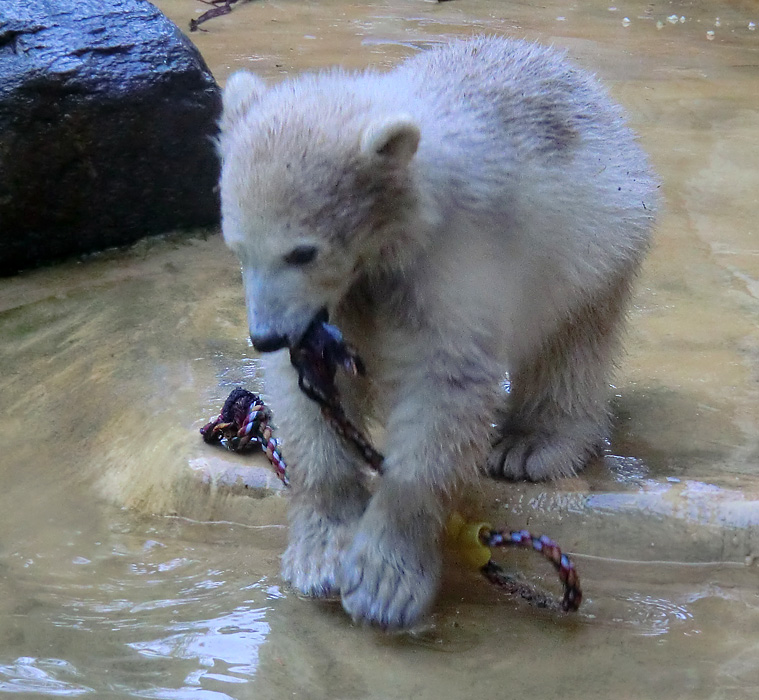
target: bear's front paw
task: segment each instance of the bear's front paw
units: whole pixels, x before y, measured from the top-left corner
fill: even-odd
[[[361,513],[359,509],[353,517],[337,519],[327,516],[310,506],[300,505],[291,514],[289,545],[282,557],[282,577],[304,596],[320,598],[332,597],[339,595],[338,575],[344,553],[347,548],[356,529]]]
[[[540,481],[574,475],[584,467],[589,459],[597,452],[601,438],[597,431],[581,434],[552,433],[536,430],[507,432],[494,444],[487,461],[487,470],[491,476],[502,479]]]
[[[363,526],[356,535],[342,565],[340,581],[343,607],[356,621],[375,624],[385,629],[400,629],[409,627],[421,618],[431,605],[437,592],[441,573],[441,556],[438,542],[434,536],[421,539],[404,534],[398,529],[384,529],[374,530]]]

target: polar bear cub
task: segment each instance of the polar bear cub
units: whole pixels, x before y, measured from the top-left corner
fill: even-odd
[[[223,236],[241,262],[252,342],[263,354],[266,388],[291,470],[292,492],[289,545],[283,557],[283,576],[308,596],[341,596],[344,609],[356,619],[393,629],[411,626],[431,606],[441,575],[441,533],[456,490],[483,467],[499,478],[540,480],[575,474],[598,449],[608,425],[606,393],[632,283],[648,245],[656,203],[656,182],[620,113],[594,79],[551,50],[527,42],[475,37],[421,53],[389,72],[351,73],[336,69],[269,85],[247,72],[233,74],[225,89],[220,141]],[[316,315],[326,313],[358,350],[367,368],[366,378],[341,384],[346,411],[359,426],[381,421],[386,430],[384,475],[371,489],[359,458],[326,424],[318,407],[301,393],[285,347],[297,342]]]

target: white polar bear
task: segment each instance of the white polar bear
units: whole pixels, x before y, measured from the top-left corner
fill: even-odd
[[[341,595],[344,608],[356,619],[391,628],[410,626],[429,608],[440,582],[442,529],[457,488],[486,464],[493,475],[536,480],[574,474],[598,448],[608,428],[607,389],[632,282],[648,244],[656,202],[656,182],[621,115],[592,77],[572,66],[553,51],[527,42],[475,37],[419,54],[388,73],[331,71],[306,75],[269,87],[248,72],[233,74],[225,89],[220,141],[223,236],[241,261],[252,342],[264,355],[266,389],[291,468],[292,494],[289,546],[283,558],[283,576],[307,596]],[[326,425],[319,408],[299,391],[285,347],[297,342],[316,315],[325,311],[364,358],[368,378],[340,385],[347,412],[359,426],[380,418],[387,430],[385,472],[372,494],[365,481],[360,458]],[[502,390],[507,372],[511,391]]]

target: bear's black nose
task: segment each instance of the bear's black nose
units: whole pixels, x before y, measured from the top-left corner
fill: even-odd
[[[288,336],[272,334],[266,335],[250,335],[254,349],[259,352],[271,352],[279,350],[288,346]]]

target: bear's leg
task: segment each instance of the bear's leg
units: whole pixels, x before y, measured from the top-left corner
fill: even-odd
[[[333,497],[325,498],[322,488],[293,494],[289,512],[289,544],[282,558],[282,577],[303,595],[320,598],[336,596],[340,593],[338,578],[342,558],[353,536],[368,499],[368,494],[361,484],[345,480],[341,483],[335,483],[336,493]]]
[[[343,606],[355,620],[377,624],[384,628],[403,628],[414,624],[430,607],[438,590],[442,567],[441,540],[443,529],[457,485],[467,479],[476,477],[478,464],[485,458],[490,442],[490,427],[498,398],[499,373],[494,366],[486,369],[472,362],[462,369],[459,352],[444,357],[439,353],[426,357],[420,350],[418,364],[402,373],[406,380],[393,398],[391,411],[387,423],[387,444],[383,475],[344,560],[340,582]]]
[[[289,513],[289,544],[282,558],[282,573],[285,580],[304,595],[316,597],[334,596],[339,593],[337,580],[339,567],[345,550],[350,542],[369,499],[369,493],[361,477],[362,470],[357,458],[324,420],[319,407],[299,390],[295,371],[286,352],[265,355],[262,359],[266,373],[267,395],[279,433],[283,438],[282,451],[287,462],[292,494]]]
[[[499,424],[496,440],[486,466],[493,477],[515,480],[524,479],[535,481],[573,475],[583,468],[591,457],[597,453],[607,435],[609,424],[608,397],[610,380],[629,293],[629,285],[623,281],[601,300],[580,310],[530,358],[526,358],[510,375],[510,389],[503,418]]]

